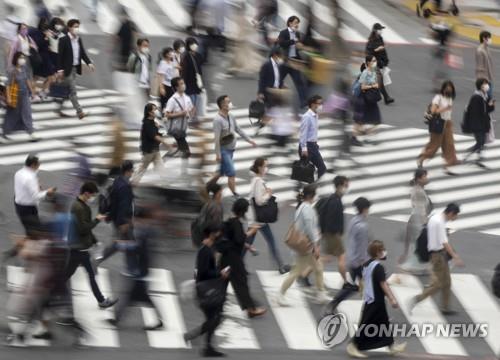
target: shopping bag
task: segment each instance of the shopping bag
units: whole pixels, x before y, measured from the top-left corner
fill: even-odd
[[[386,66],[387,67],[382,68],[381,71],[384,86],[387,86],[392,84],[392,80],[390,76],[391,69],[390,68]]]
[[[490,120],[490,124],[491,124],[489,132],[486,135],[486,143],[493,143],[495,140],[495,130],[494,128],[496,120],[492,120],[494,119]]]

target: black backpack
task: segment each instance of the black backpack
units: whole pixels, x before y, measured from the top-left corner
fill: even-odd
[[[430,258],[430,254],[428,250],[428,238],[427,227],[425,224],[422,229],[420,234],[417,239],[416,244],[415,254],[416,254],[419,261],[423,263],[425,263],[429,262]]]
[[[112,218],[113,208],[114,206],[112,197],[113,189],[113,183],[106,188],[106,190],[105,194],[99,194],[98,199],[98,210],[100,214],[107,215],[106,222],[110,222]]]
[[[498,297],[500,298],[500,262],[495,268],[493,277],[491,282],[492,286],[493,293]]]

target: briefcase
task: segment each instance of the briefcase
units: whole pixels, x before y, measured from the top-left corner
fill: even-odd
[[[249,117],[251,124],[255,126],[260,124],[261,121],[264,116],[265,112],[265,106],[263,102],[257,100],[253,100],[249,105]],[[253,122],[252,123],[252,119],[257,119],[257,121]]]
[[[65,99],[69,98],[70,92],[70,86],[62,82],[54,82],[50,87],[49,92],[49,96],[55,98],[60,98]]]
[[[309,184],[314,182],[315,166],[307,160],[303,159],[293,161],[291,179],[294,180],[304,182]]]

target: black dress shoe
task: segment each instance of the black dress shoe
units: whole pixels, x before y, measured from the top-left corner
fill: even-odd
[[[216,350],[211,346],[208,346],[202,350],[202,356],[205,357],[224,357],[227,355],[223,353]]]
[[[388,98],[384,100],[385,104],[388,105],[394,102],[396,100],[392,98]]]
[[[446,310],[442,309],[441,312],[442,314],[446,316],[450,316],[457,315],[458,313],[457,311],[448,309]]]
[[[363,146],[363,143],[357,139],[357,138],[353,136],[352,138],[351,136],[351,145],[354,146]]]
[[[282,265],[279,269],[279,273],[282,274],[288,273],[291,269],[290,265]]]

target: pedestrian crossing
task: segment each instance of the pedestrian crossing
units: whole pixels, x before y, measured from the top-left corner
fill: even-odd
[[[326,117],[320,119],[319,145],[328,168],[333,168],[335,174],[326,174],[319,183],[319,193],[323,195],[332,192],[331,181],[336,174],[344,174],[352,178],[350,193],[344,197],[347,213],[354,214],[352,203],[358,196],[364,196],[373,201],[372,214],[392,221],[407,222],[411,207],[409,196],[410,190],[409,182],[416,167],[416,157],[428,140],[428,130],[417,128],[399,128],[384,124],[375,138],[378,144],[352,148],[352,157],[359,166],[352,166],[349,160],[339,158],[338,150],[343,140],[343,130],[335,120]],[[41,140],[36,143],[29,143],[27,134],[19,133],[13,134],[9,143],[0,145],[0,166],[21,167],[28,153],[35,152],[41,157],[41,171],[69,171],[75,167],[75,151],[87,156],[92,167],[99,172],[109,167],[114,148],[114,138],[112,132],[113,110],[110,106],[119,105],[124,99],[117,92],[109,90],[91,90],[80,88],[79,94],[83,108],[90,114],[83,121],[74,117],[60,118],[56,111],[57,105],[53,102],[33,104],[33,113],[35,133]],[[488,170],[481,169],[473,164],[463,164],[452,168],[459,176],[449,176],[442,169],[443,162],[438,156],[425,164],[430,180],[427,189],[437,210],[444,208],[448,202],[458,202],[462,208],[459,218],[448,225],[455,230],[473,229],[492,235],[500,235],[500,181],[500,140],[489,143],[483,154]],[[258,143],[256,149],[240,138],[234,158],[237,175],[237,190],[242,196],[248,195],[251,177],[249,169],[257,156],[269,157],[270,162],[267,186],[271,188],[278,201],[283,204],[292,203],[296,200],[296,182],[290,180],[291,164],[296,158],[296,138],[286,153],[272,146],[274,142],[267,137],[269,129],[265,128],[255,137],[256,128],[251,125],[247,109],[236,108],[232,112],[240,127]],[[151,171],[144,176],[143,183],[169,184],[180,179],[195,180],[200,171],[206,175],[213,174],[218,168],[215,158],[211,120],[216,114],[215,107],[212,103],[208,108],[204,124],[205,131],[189,130],[187,138],[194,156],[186,161],[178,157],[166,158],[165,165],[167,172],[160,174]],[[139,130],[126,129],[123,133],[126,158],[137,162],[141,159],[139,148]],[[471,137],[455,134],[456,147],[459,159],[474,142]],[[200,170],[199,157],[202,153],[206,159],[206,165]],[[70,102],[65,105],[65,113],[74,115]],[[207,149],[202,146],[202,142],[208,142]],[[230,195],[229,189],[225,189],[225,195]],[[0,109],[0,122],[3,117]]]
[[[239,350],[265,350],[269,347],[280,347],[281,341],[268,342],[255,328],[262,326],[279,328],[279,333],[274,336],[281,337],[289,350],[300,351],[326,351],[317,334],[317,325],[321,317],[322,305],[316,304],[309,291],[294,284],[286,294],[287,307],[277,305],[277,297],[281,284],[287,275],[281,275],[275,271],[258,270],[256,280],[252,285],[254,294],[263,290],[266,300],[263,304],[270,309],[270,313],[255,321],[249,319],[239,306],[234,295],[234,290],[229,286],[227,299],[224,309],[224,320],[216,332],[216,342],[221,348]],[[469,346],[471,341],[482,345],[482,355],[486,354],[484,347],[492,354],[499,354],[500,308],[498,300],[493,297],[489,289],[477,276],[470,274],[452,274],[452,292],[463,308],[458,316],[451,319],[443,316],[432,298],[426,299],[410,313],[409,308],[409,299],[422,291],[423,285],[417,277],[406,274],[398,274],[399,280],[394,280],[395,274],[387,280],[399,304],[400,309],[388,309],[392,322],[400,324],[433,324],[464,323],[487,324],[487,336],[467,339]],[[182,298],[172,272],[166,269],[152,268],[148,277],[152,298],[161,313],[165,326],[159,331],[146,331],[147,346],[152,348],[171,349],[188,349],[193,345],[184,341],[182,335],[185,331],[201,322],[202,316],[195,317],[193,311],[195,305],[193,299]],[[80,267],[71,280],[74,317],[90,332],[84,345],[100,348],[126,348],[130,346],[122,341],[123,329],[113,327],[105,321],[114,317],[113,309],[99,310],[89,287],[86,273]],[[439,336],[435,333],[430,333],[423,337],[408,337],[408,352],[415,356],[423,354],[457,356],[474,356],[469,347],[464,345],[465,338],[449,336]],[[351,337],[354,333],[354,324],[358,323],[363,301],[358,294],[339,305],[338,311],[346,315]],[[7,282],[12,296],[19,294],[31,277],[22,267],[7,266]],[[110,272],[101,267],[97,276],[98,283],[105,296],[121,296],[122,292]],[[331,297],[342,285],[341,276],[338,272],[324,271],[325,285]],[[150,308],[141,308],[142,323],[137,324],[137,328],[153,324],[156,319]],[[48,347],[55,341],[32,339],[28,337],[26,342],[28,346]],[[345,348],[345,343],[337,346],[341,349]],[[378,353],[388,351],[381,348]]]
[[[190,1],[180,0],[147,0],[120,0],[98,1],[96,24],[91,22],[91,0],[43,0],[50,12],[65,18],[79,18],[82,22],[80,29],[81,33],[87,35],[99,35],[116,33],[120,23],[119,7],[125,7],[130,17],[138,26],[140,33],[152,37],[167,37],[177,33],[191,25],[190,8]],[[339,5],[343,21],[340,34],[345,40],[355,42],[365,42],[374,23],[379,22],[386,26],[384,36],[386,43],[403,44],[428,44],[433,42],[427,35],[426,29],[416,22],[410,28],[407,22],[394,20],[396,16],[402,16],[382,0],[375,5],[372,1],[360,0],[340,0]],[[326,41],[330,39],[335,22],[329,0],[278,0],[278,15],[274,25],[279,29],[284,27],[289,16],[296,15],[302,18],[301,31],[305,31],[307,25],[306,16],[308,7],[311,6],[313,19],[312,35],[317,40]],[[246,21],[251,22],[258,11],[258,2],[252,1],[232,0],[234,1],[221,0],[211,1],[205,0],[200,2],[199,11],[200,24],[215,25],[219,16],[224,18],[224,34],[230,38],[237,38],[239,24],[235,20],[242,11]],[[36,26],[37,22],[33,2],[26,0],[15,1],[6,0],[17,8],[16,15],[29,25]],[[223,13],[217,14],[222,3],[225,3]],[[277,37],[277,31],[271,31],[270,37]],[[63,15],[59,14],[63,8]]]

